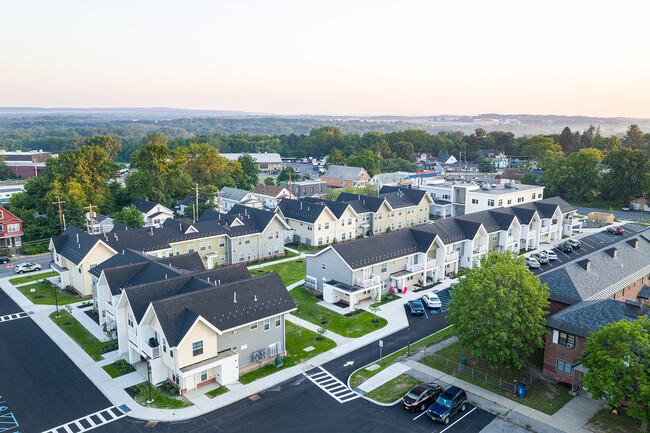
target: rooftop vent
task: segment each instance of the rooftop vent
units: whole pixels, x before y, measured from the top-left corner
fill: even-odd
[[[625,315],[629,317],[637,318],[645,314],[645,309],[643,305],[634,301],[626,300],[625,303]]]

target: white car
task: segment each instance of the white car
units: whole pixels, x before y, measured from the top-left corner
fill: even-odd
[[[15,270],[16,273],[21,274],[27,272],[37,271],[41,270],[41,266],[40,264],[28,263],[24,263],[22,264],[16,265]]]
[[[551,250],[546,250],[541,253],[546,255],[550,261],[553,261],[558,260],[557,256],[555,252]]]
[[[442,304],[440,300],[437,295],[433,294],[425,294],[422,296],[422,300],[425,305],[430,308],[441,308]]]

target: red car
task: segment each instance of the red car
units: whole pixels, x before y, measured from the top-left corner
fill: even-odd
[[[623,228],[619,226],[614,226],[616,227],[608,227],[607,230],[610,233],[618,235],[623,235],[625,231],[624,230]]]

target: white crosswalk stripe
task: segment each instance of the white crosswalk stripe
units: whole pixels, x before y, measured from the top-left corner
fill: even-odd
[[[75,432],[80,433],[88,431],[106,424],[121,418],[125,417],[125,414],[116,407],[112,406],[94,413],[51,429],[44,432],[43,433]]]
[[[360,397],[360,395],[350,389],[338,379],[321,367],[320,366],[311,374],[303,373],[304,376],[340,403],[344,403]]]
[[[21,313],[17,313],[1,316],[0,317],[0,322],[3,322],[7,321],[20,319],[29,317],[28,316],[28,314],[24,312],[19,312]]]

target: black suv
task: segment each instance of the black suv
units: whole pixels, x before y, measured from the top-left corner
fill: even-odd
[[[424,411],[431,405],[442,392],[443,388],[439,384],[433,383],[424,383],[413,387],[402,399],[402,404],[406,410],[417,410]]]
[[[466,410],[467,398],[465,391],[455,386],[451,386],[443,392],[431,406],[428,411],[428,416],[432,419],[448,425],[450,418],[458,412]]]
[[[6,255],[0,255],[0,263],[5,264],[9,262],[11,258]]]

